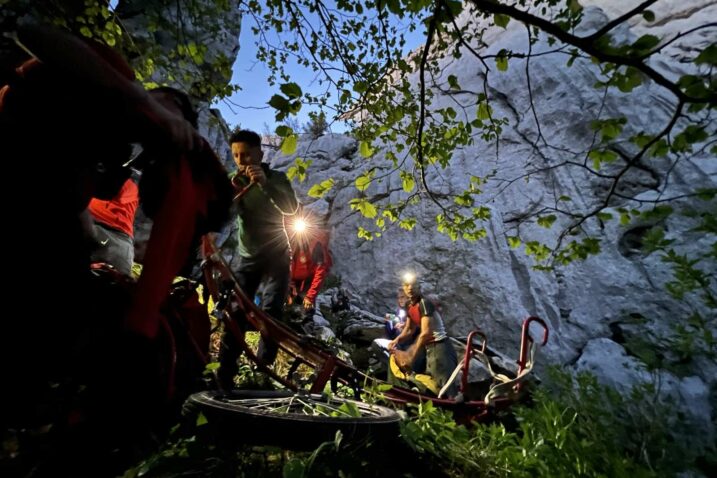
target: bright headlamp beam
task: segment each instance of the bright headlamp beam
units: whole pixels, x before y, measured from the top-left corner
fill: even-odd
[[[302,218],[299,218],[294,221],[293,226],[295,232],[300,234],[306,231],[307,227],[307,225],[306,221]]]
[[[405,272],[407,273],[404,273],[402,278],[404,284],[412,284],[414,283],[416,279],[416,275],[414,273],[410,272]]]

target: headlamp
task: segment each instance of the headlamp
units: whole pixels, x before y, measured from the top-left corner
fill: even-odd
[[[410,272],[406,272],[405,274],[404,272],[402,279],[404,284],[414,284],[416,280],[416,276],[414,273]]]
[[[293,226],[294,232],[297,234],[302,234],[307,231],[308,225],[304,218],[298,218],[294,221]]]

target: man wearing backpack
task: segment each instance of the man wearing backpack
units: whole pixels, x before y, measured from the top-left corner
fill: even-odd
[[[328,248],[329,232],[323,228],[310,223],[306,224],[305,219],[297,219],[294,225],[294,230],[291,242],[292,250],[290,295],[290,303],[300,301],[303,308],[303,315],[302,326],[310,332],[313,325],[313,317],[315,313],[315,302],[319,291],[332,265],[332,257]]]

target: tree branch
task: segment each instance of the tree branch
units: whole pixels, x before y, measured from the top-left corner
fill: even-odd
[[[657,0],[647,0],[637,6],[631,10],[611,21],[597,31],[585,38],[590,41],[594,41],[607,33],[614,28],[627,20],[633,16],[644,11],[651,5],[657,2]]]
[[[640,71],[651,79],[671,92],[682,102],[697,103],[717,103],[717,95],[713,94],[706,98],[696,98],[688,95],[681,90],[676,83],[671,81],[643,62],[641,58],[630,57],[604,52],[597,47],[591,37],[579,37],[563,30],[557,25],[547,20],[509,5],[500,4],[493,0],[470,0],[479,10],[489,13],[506,15],[516,20],[536,27],[565,43],[572,45],[589,54],[602,62],[606,62],[624,66],[630,66]]]

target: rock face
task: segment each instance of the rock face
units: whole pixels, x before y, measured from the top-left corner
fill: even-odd
[[[587,59],[577,59],[571,68],[566,68],[567,56],[549,54],[530,60],[532,95],[543,138],[538,138],[525,75],[526,60],[512,58],[507,72],[489,74],[488,87],[495,115],[508,117],[496,156],[496,144],[479,141],[457,152],[447,170],[429,172],[428,181],[437,193],[457,193],[465,189],[470,174],[484,177],[496,170],[480,198],[493,214],[485,224],[486,237],[474,243],[454,242],[437,232],[434,218],[439,212],[427,199],[410,210],[419,220],[412,232],[390,229],[371,242],[356,237],[357,226],[365,224],[357,211],[350,210],[349,201],[359,195],[352,180],[370,167],[377,167],[376,178],[390,171],[379,150],[372,162],[358,156],[356,140],[346,136],[328,135],[300,143],[296,155],[274,155],[271,166],[286,170],[297,157],[312,160],[308,182],[294,185],[303,200],[331,224],[334,275],[340,276],[342,286],[359,294],[361,307],[380,315],[393,309],[401,271],[414,269],[443,304],[443,316],[452,335],[462,335],[478,327],[487,333],[491,345],[517,357],[520,324],[529,314],[543,317],[550,327],[550,340],[543,353],[543,362],[566,364],[602,364],[602,374],[617,383],[635,383],[647,379],[643,373],[624,374],[613,365],[625,357],[625,348],[616,342],[630,343],[649,334],[660,341],[672,338],[674,321],[686,319],[699,304],[675,301],[664,289],[672,273],[657,255],[643,252],[641,238],[652,223],[623,227],[614,220],[585,222],[585,231],[601,240],[601,254],[548,272],[535,271],[521,248],[510,249],[505,237],[516,235],[516,220],[530,212],[555,204],[561,195],[570,197],[570,208],[585,211],[597,205],[606,185],[580,168],[551,168],[581,151],[588,152],[594,134],[589,123],[595,118],[627,117],[628,136],[643,131],[654,134],[668,123],[675,100],[665,90],[648,81],[629,94],[610,94],[603,104],[603,91],[592,87],[600,78],[598,69]],[[655,159],[646,162],[621,184],[620,195],[655,200],[658,186],[664,197],[678,196],[699,187],[716,187],[717,161],[705,151],[677,164]],[[699,18],[717,17],[717,4],[693,1],[659,7],[654,24],[641,22],[615,30],[616,42],[632,41],[647,32],[666,36],[695,27]],[[709,361],[681,372],[684,377],[667,380],[680,396],[699,395],[699,404],[694,411],[704,423],[710,423],[709,388],[715,388],[715,364]],[[690,68],[680,61],[696,44],[703,48],[717,37],[714,28],[701,30],[688,40],[672,43],[653,67],[672,79]],[[664,225],[675,249],[685,255],[707,250],[715,237],[690,231],[695,220],[673,214]],[[526,28],[512,21],[507,28],[490,30],[484,38],[489,45],[485,54],[495,54],[502,49],[527,52]],[[474,60],[445,62],[443,76],[455,75],[463,90],[482,91],[483,71]],[[405,197],[398,176],[390,176],[369,186],[366,197],[394,201]],[[551,231],[529,224],[521,225],[520,237],[550,243],[557,235],[560,218]],[[580,36],[595,30],[609,20],[603,9],[586,8]],[[329,178],[336,180],[333,189],[319,201],[306,196],[310,186]],[[437,91],[432,108],[454,106],[453,100]],[[532,47],[533,54],[553,49],[542,36]],[[677,202],[675,207],[714,208],[714,204]],[[616,200],[610,206],[641,209],[636,202]],[[619,12],[626,10],[619,2],[595,2]],[[530,181],[509,181],[541,168],[546,171],[530,175]],[[673,168],[667,185],[659,183],[668,168]],[[602,351],[599,360],[591,353],[596,347]],[[466,107],[468,118],[475,114],[475,107]]]

